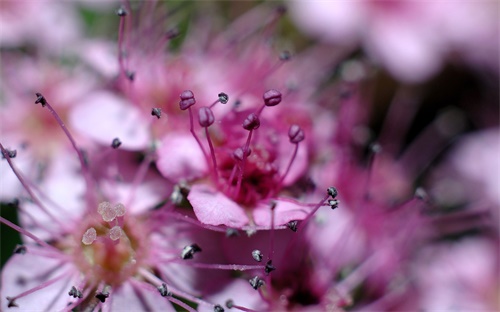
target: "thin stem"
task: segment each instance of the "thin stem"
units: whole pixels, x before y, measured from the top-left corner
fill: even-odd
[[[205,127],[205,131],[211,154],[213,168],[213,172],[216,185],[219,181],[219,177],[217,167],[216,159],[214,149],[210,135],[208,129],[208,127]]]
[[[294,160],[296,156],[298,151],[299,143],[293,143],[295,144],[295,148],[291,159],[284,174],[283,175],[280,180],[279,185],[282,185],[285,178],[289,172]]]
[[[240,172],[237,183],[236,189],[234,194],[234,198],[235,198],[239,195],[243,178],[245,167],[246,160],[248,151],[249,151],[249,147],[253,132],[253,129],[249,131],[249,133],[243,152],[243,158],[241,162]]]
[[[194,263],[187,261],[182,260],[175,259],[177,260],[170,261],[168,262],[178,264],[187,265],[196,268],[206,269],[225,270],[243,271],[252,270],[258,270],[263,269],[266,267],[263,265],[250,265],[228,264],[216,264],[198,263]]]
[[[195,132],[194,129],[193,115],[191,107],[188,108],[190,120],[190,131],[193,136],[197,142],[207,162],[207,164],[209,163],[208,158],[208,157],[204,148],[203,147],[201,142]]]
[[[10,227],[20,233],[32,239],[37,243],[52,250],[56,251],[60,254],[60,251],[54,247],[50,245],[44,241],[40,239],[30,232],[16,225],[8,220],[7,220],[0,216],[0,222]]]
[[[67,271],[56,277],[41,284],[22,293],[14,297],[7,299],[11,302],[13,302],[17,299],[24,297],[44,288],[45,288],[53,284],[63,278],[69,275],[69,271]]]

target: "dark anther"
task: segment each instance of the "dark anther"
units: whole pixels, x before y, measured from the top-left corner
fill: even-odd
[[[134,81],[135,77],[135,72],[130,71],[126,71],[126,75],[127,77],[130,81]]]
[[[233,228],[227,228],[226,231],[226,237],[236,237],[240,235],[238,230]]]
[[[420,200],[426,201],[429,197],[427,193],[424,188],[420,187],[418,187],[415,191],[415,195],[414,193],[415,198],[416,198]]]
[[[243,123],[243,128],[249,131],[252,130],[258,129],[260,126],[260,120],[256,113],[252,113],[247,116]]]
[[[291,56],[291,53],[290,52],[285,50],[286,51],[281,52],[280,56],[280,60],[285,61],[286,61],[290,60]]]
[[[26,246],[18,244],[17,243],[16,247],[15,247],[13,252],[17,254],[25,254],[27,250]]]
[[[222,92],[218,94],[219,100],[220,103],[223,104],[227,104],[227,103],[229,99],[228,95],[226,93]]]
[[[282,98],[282,96],[280,92],[274,89],[273,89],[266,91],[263,96],[264,101],[266,106],[273,106],[277,105],[281,102]]]
[[[293,124],[289,129],[288,135],[291,143],[297,144],[305,139],[305,135],[303,130],[302,130],[300,126]]]
[[[2,158],[6,159],[6,156],[10,158],[15,158],[17,155],[17,150],[14,150],[4,149],[5,151],[6,152],[2,153]]]
[[[67,293],[71,296],[75,298],[82,298],[83,296],[82,292],[79,290],[75,288],[77,287],[73,286],[72,286],[71,290]]]
[[[252,256],[255,261],[260,262],[262,261],[263,255],[261,251],[257,249],[252,251]]]
[[[264,281],[257,276],[256,276],[249,280],[250,285],[256,290],[262,286],[264,285]]]
[[[105,292],[99,292],[94,296],[102,303],[104,303],[109,296],[109,293]]]
[[[179,36],[180,33],[178,28],[176,27],[174,27],[166,32],[165,37],[168,39],[173,39]]]
[[[329,187],[327,190],[328,195],[330,195],[332,199],[335,199],[337,197],[338,193],[337,189],[334,187]]]
[[[236,108],[240,106],[242,102],[240,101],[242,100],[237,99],[239,100],[237,100],[233,103],[233,107]]]
[[[121,7],[116,10],[116,14],[121,17],[123,17],[127,15],[127,12],[124,7]]]
[[[215,120],[214,117],[212,110],[208,107],[203,107],[199,109],[199,123],[201,127],[208,127],[213,124]]]
[[[6,297],[6,298],[8,302],[8,306],[9,308],[14,307],[18,307],[17,303],[15,303],[15,299],[10,297]]]
[[[370,144],[369,148],[370,150],[373,154],[377,154],[381,152],[382,150],[382,149],[381,145],[375,142],[375,143]]]
[[[116,149],[120,146],[121,146],[122,143],[120,139],[118,138],[114,138],[112,141],[111,147],[115,149]]]
[[[279,5],[278,7],[277,5],[276,12],[279,14],[285,14],[287,12],[287,8],[283,5]]]
[[[36,93],[37,98],[35,102],[35,104],[39,104],[39,103],[43,106],[41,107],[45,107],[47,103],[46,99],[44,97],[41,93]]]
[[[221,305],[217,304],[214,306],[214,312],[224,312],[224,309]]]
[[[272,265],[272,260],[268,260],[265,267],[265,272],[267,276],[270,272],[271,272],[277,269],[276,268],[276,267]]]
[[[202,250],[197,244],[193,244],[184,247],[181,254],[181,258],[186,260],[187,259],[192,259],[194,254],[197,252],[201,252]]]
[[[234,305],[234,301],[230,299],[228,300],[227,300],[225,304],[228,309],[231,309]]]
[[[193,92],[189,90],[185,90],[180,94],[180,98],[181,100],[179,103],[180,108],[181,110],[185,110],[187,109],[196,103]]]
[[[291,221],[287,223],[287,227],[294,232],[297,232],[297,229],[298,221],[294,220],[295,221]]]
[[[328,200],[328,204],[330,205],[331,209],[335,209],[338,208],[339,202],[339,201],[335,199],[330,199],[332,200]]]
[[[157,289],[162,297],[170,296],[171,294],[171,292],[169,292],[165,283],[162,283],[162,285],[158,287],[157,288]]]
[[[162,113],[161,108],[153,108],[151,114],[153,116],[157,117],[157,119],[160,119]]]
[[[239,147],[241,148],[237,148],[233,153],[234,158],[240,161],[242,161],[246,155],[247,158],[251,153],[251,149],[249,148],[247,148],[247,149]],[[246,152],[245,154],[244,149]]]

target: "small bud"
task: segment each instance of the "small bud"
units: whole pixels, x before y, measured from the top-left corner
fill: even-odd
[[[111,147],[115,149],[116,149],[120,146],[121,146],[122,143],[120,139],[118,138],[114,138],[112,141]]]
[[[225,304],[228,309],[231,309],[234,305],[234,301],[230,299],[228,300],[227,300]]]
[[[233,228],[227,228],[226,231],[226,237],[236,237],[240,235],[238,230]]]
[[[192,259],[195,253],[197,252],[201,252],[202,250],[197,244],[193,244],[184,247],[181,254],[181,258],[185,260],[188,259]]]
[[[290,52],[285,50],[286,51],[281,52],[280,56],[280,60],[285,61],[287,61],[291,59],[291,54]]]
[[[337,197],[338,193],[337,189],[334,187],[329,187],[327,190],[328,195],[330,195],[332,199],[335,199]]]
[[[287,223],[287,227],[294,232],[297,232],[297,229],[298,221],[294,220],[295,221],[291,221]]]
[[[335,199],[330,199],[332,200],[328,200],[328,204],[330,205],[331,209],[335,209],[338,208],[339,202],[339,201]]]
[[[36,93],[37,98],[35,102],[35,104],[39,104],[39,103],[43,106],[41,107],[45,107],[47,103],[46,99],[44,97],[41,93]]]
[[[212,110],[208,107],[203,107],[198,111],[199,115],[199,123],[201,127],[208,127],[213,124],[215,120],[214,117]]]
[[[127,15],[128,14],[124,7],[121,7],[116,10],[116,14],[121,17],[123,17]]]
[[[252,256],[255,261],[260,262],[262,261],[263,255],[261,251],[257,249],[252,251]]]
[[[214,306],[214,312],[224,312],[224,309],[221,305],[217,304]]]
[[[297,144],[305,139],[305,135],[303,130],[302,130],[300,126],[293,124],[289,129],[288,135],[291,143]]]
[[[276,267],[272,265],[272,260],[268,260],[265,267],[265,272],[267,276],[270,272],[271,272],[277,269],[276,268]]]
[[[264,285],[264,281],[257,276],[256,276],[249,280],[250,285],[256,290],[262,286]]]
[[[246,157],[248,157],[251,153],[251,149],[249,148],[247,149],[243,148],[239,147],[241,148],[237,148],[233,153],[233,157],[237,160],[241,161]],[[246,153],[244,151],[245,149]]]
[[[229,99],[228,95],[226,93],[222,92],[218,94],[219,100],[220,103],[223,104],[227,104],[227,103]]]
[[[73,286],[72,286],[71,290],[67,293],[74,298],[83,298],[83,295],[81,291],[75,288],[77,287]]]
[[[256,113],[252,113],[247,116],[243,123],[243,128],[249,131],[258,129],[260,126],[260,120]]]
[[[99,292],[94,296],[102,303],[104,303],[109,296],[109,293],[105,292]]]
[[[180,98],[181,100],[179,103],[180,108],[181,110],[185,110],[187,109],[196,103],[193,92],[189,90],[185,90],[180,94]]]
[[[278,105],[281,101],[282,100],[282,96],[280,92],[274,89],[273,89],[266,91],[263,96],[264,101],[266,106],[274,106]]]
[[[153,116],[157,117],[157,119],[160,119],[162,113],[161,108],[153,108],[151,114]]]
[[[162,283],[162,285],[158,287],[157,288],[157,289],[162,297],[170,296],[171,294],[172,293],[168,291],[167,286],[165,283]]]
[[[18,244],[17,243],[16,247],[15,247],[13,252],[17,254],[23,254],[23,255],[25,254],[27,250],[26,246]]]

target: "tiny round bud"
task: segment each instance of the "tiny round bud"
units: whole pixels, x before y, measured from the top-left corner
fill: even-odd
[[[338,193],[337,189],[334,187],[329,187],[327,190],[328,195],[330,195],[334,200],[337,197]]]
[[[291,143],[297,144],[305,139],[305,135],[303,129],[302,131],[301,127],[295,124],[294,123],[289,129],[288,135]]]
[[[263,255],[261,251],[257,249],[252,251],[252,256],[255,261],[260,262],[262,261]]]
[[[214,117],[212,110],[208,107],[203,107],[198,110],[199,115],[199,123],[201,127],[208,127],[213,124],[215,120]]]
[[[114,138],[112,141],[111,147],[115,149],[117,149],[122,143],[120,139],[118,138]]]
[[[282,96],[280,92],[274,89],[273,89],[266,91],[263,96],[264,101],[266,106],[273,106],[277,105],[281,102],[282,98]]]
[[[151,114],[153,116],[157,117],[157,119],[160,119],[162,113],[161,108],[153,108]]]
[[[187,109],[196,103],[193,92],[189,90],[185,90],[180,94],[180,98],[181,100],[179,103],[180,108],[181,110],[185,110]]]
[[[243,157],[248,157],[251,153],[251,149],[249,148],[247,149],[243,148],[239,147],[241,148],[237,148],[233,153],[233,157],[237,160],[241,161],[245,158]]]
[[[243,127],[244,129],[249,131],[258,129],[260,126],[260,120],[256,113],[252,113],[247,116],[243,123]]]
[[[229,99],[228,95],[226,93],[222,92],[218,94],[219,100],[220,103],[223,104],[227,104],[227,103]]]

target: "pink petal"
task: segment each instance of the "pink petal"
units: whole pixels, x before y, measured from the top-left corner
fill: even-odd
[[[81,133],[104,145],[110,146],[113,139],[118,137],[122,142],[120,148],[128,150],[137,150],[147,147],[149,140],[148,126],[145,120],[149,112],[142,112],[132,106],[125,100],[109,92],[98,92],[90,95],[84,98],[70,113],[70,122],[75,129]]]
[[[188,199],[191,204],[198,219],[203,223],[211,225],[219,225],[223,224],[232,227],[240,227],[248,223],[248,218],[243,208],[220,192],[218,192],[208,186],[202,185],[194,185],[189,192]]]
[[[116,291],[111,293],[110,297],[111,301],[111,311],[176,311],[170,303],[167,298],[161,296],[160,294],[152,285],[138,282],[133,286],[131,282],[124,282]]]
[[[311,208],[305,207],[288,201],[282,200],[276,200],[275,214],[274,221],[275,225],[282,225],[294,220],[300,220],[304,219]],[[271,227],[271,214],[270,205],[262,203],[253,211],[254,222],[258,225],[264,226]]]
[[[157,167],[162,175],[172,181],[175,182],[190,180],[200,177],[207,171],[207,165],[204,156],[199,146],[194,138],[190,134],[178,133],[172,133],[163,137],[158,153]]]

